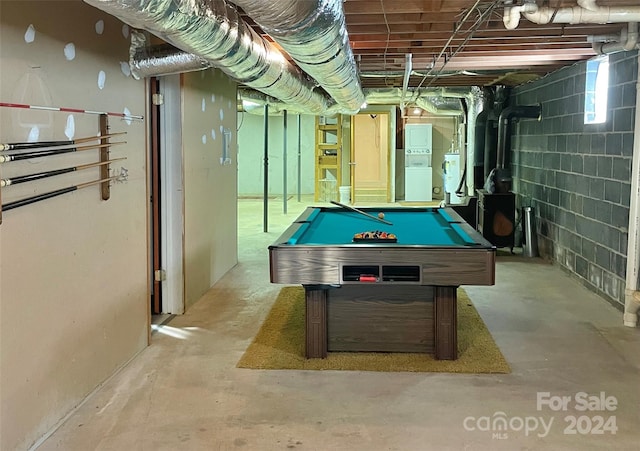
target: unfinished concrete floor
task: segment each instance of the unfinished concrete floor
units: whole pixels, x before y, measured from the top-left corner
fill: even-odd
[[[540,450],[638,449],[640,442],[640,330],[622,326],[622,313],[589,291],[557,267],[539,260],[501,253],[497,266],[497,285],[490,287],[465,287],[512,368],[512,374],[494,375],[268,370],[237,369],[236,364],[258,330],[280,287],[269,284],[267,248],[306,205],[288,201],[289,215],[282,215],[282,200],[271,201],[269,233],[263,233],[261,201],[240,200],[239,205],[240,239],[240,263],[183,315],[175,318],[152,336],[152,344],[87,399],[38,450],[297,450]],[[551,410],[562,405],[562,397],[568,397],[567,410]],[[580,411],[585,399],[593,410]],[[549,402],[538,407],[538,397]]]

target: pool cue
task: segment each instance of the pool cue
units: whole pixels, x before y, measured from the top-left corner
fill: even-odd
[[[0,151],[20,150],[41,148],[48,147],[52,147],[65,146],[88,142],[120,135],[128,133],[126,132],[119,132],[117,133],[106,134],[100,136],[79,138],[74,140],[60,141],[27,142],[9,143],[0,143]]]
[[[8,186],[32,181],[64,174],[72,172],[109,164],[118,161],[126,159],[126,157],[123,157],[102,162],[98,162],[86,164],[54,170],[20,176],[10,178],[0,179],[0,187],[8,187]]]
[[[99,148],[106,148],[108,147],[126,143],[126,140],[121,142],[117,142],[104,144],[96,144],[84,146],[63,148],[46,150],[40,150],[15,154],[5,155],[0,155],[0,163],[5,163],[9,162],[49,156],[60,154]]]
[[[348,209],[373,219],[389,225],[393,225],[394,224],[390,222],[372,215],[356,208],[331,200],[330,202],[333,204],[340,206],[340,207]]]
[[[87,187],[101,183],[109,182],[118,179],[119,175],[111,177],[93,181],[80,184],[33,196],[2,205],[2,210],[5,211],[34,203],[78,190]]]

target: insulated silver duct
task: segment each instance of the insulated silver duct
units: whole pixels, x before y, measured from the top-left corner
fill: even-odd
[[[399,88],[373,88],[371,89],[365,89],[365,98],[368,105],[383,104],[396,105],[400,105],[403,99],[408,103],[413,104],[433,114],[452,116],[460,116],[465,114],[461,104],[460,99],[465,98],[471,94],[471,88],[458,89],[454,88],[431,88],[415,90],[410,88],[405,92]]]
[[[472,87],[472,90],[467,101],[468,114],[467,115],[467,141],[466,146],[467,192],[474,193],[477,188],[482,188],[484,181],[484,147],[486,124],[486,117],[488,116],[489,100],[488,90],[486,88]],[[465,148],[463,144],[461,150]]]
[[[298,105],[314,115],[324,112],[328,106],[328,99],[323,95],[315,91],[313,83],[296,67],[287,61],[284,57],[273,45],[256,34],[239,16],[237,10],[222,0],[83,0],[87,3],[115,16],[132,27],[146,30],[186,52],[195,54],[217,67],[239,82],[279,99],[288,104]]]
[[[411,104],[422,108],[430,113],[445,116],[464,116],[465,112],[461,102],[463,98],[467,100],[476,95],[477,88],[436,88],[420,89],[419,92],[409,89],[407,95],[411,96]],[[280,114],[285,110],[307,115],[308,111],[297,109],[293,109],[282,102],[257,91],[245,88],[238,88],[239,101],[242,102],[244,111],[262,115],[264,104],[269,104],[269,114]],[[399,105],[403,95],[401,88],[371,88],[364,90],[365,101],[370,105]],[[337,104],[329,108],[324,114],[330,115],[342,112]]]
[[[403,79],[402,90],[402,96],[400,102],[400,108],[404,110],[405,104],[405,99],[412,71],[412,54],[405,54],[405,67]]]
[[[316,80],[342,108],[342,113],[353,114],[358,112],[365,100],[358,76],[354,57],[349,42],[341,0],[276,0],[267,2],[263,0],[230,0],[240,7],[291,56],[302,69]]]
[[[464,113],[460,98],[454,97],[425,96],[423,97],[419,97],[415,100],[415,104],[426,111],[433,114],[449,116],[462,116]]]
[[[131,42],[129,63],[132,76],[136,79],[161,75],[177,74],[178,73],[203,70],[211,67],[211,64],[199,56],[186,52],[179,51],[174,47],[168,44],[149,47],[144,33],[135,30],[131,32]]]

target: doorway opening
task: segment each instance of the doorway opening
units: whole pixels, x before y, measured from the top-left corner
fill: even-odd
[[[180,74],[149,79],[150,153],[149,161],[150,205],[150,224],[149,228],[150,244],[149,264],[151,269],[150,280],[150,310],[152,317],[152,324],[161,324],[170,320],[172,315],[184,313],[183,234],[184,229],[183,198],[183,173]]]
[[[352,195],[352,203],[357,204],[386,203],[391,202],[390,170],[391,166],[390,155],[390,113],[386,112],[370,112],[360,113],[352,117],[351,169]]]

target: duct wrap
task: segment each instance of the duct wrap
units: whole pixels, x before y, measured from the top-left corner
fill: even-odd
[[[485,139],[486,123],[489,112],[488,108],[490,94],[487,88],[472,87],[472,91],[467,102],[468,103],[467,146],[467,184],[468,192],[475,193],[475,190],[483,188],[484,178],[484,167]],[[472,169],[469,167],[473,165]]]
[[[203,70],[212,66],[205,60],[196,55],[190,53],[179,51],[174,47],[168,44],[148,47],[146,37],[144,33],[134,30],[131,34],[131,38],[130,57],[129,62],[132,76],[136,79],[160,75],[164,75]]]
[[[295,60],[299,67],[315,79],[342,108],[341,112],[347,114],[357,114],[365,100],[358,75],[354,57],[349,42],[341,0],[278,0],[266,2],[262,0],[230,0],[239,6]]]
[[[193,53],[240,82],[255,89],[316,114],[322,113],[328,106],[328,98],[314,90],[314,84],[297,68],[286,60],[273,45],[256,34],[239,16],[238,11],[223,0],[84,0],[85,2],[114,16],[133,27],[146,30],[185,52]]]
[[[365,98],[367,103],[372,105],[377,104],[399,105],[404,97],[410,99],[409,102],[431,113],[446,116],[460,116],[464,115],[464,111],[460,99],[468,97],[471,92],[471,88],[433,88],[416,90],[410,89],[405,92],[398,88],[374,88],[365,90]]]
[[[449,116],[460,116],[464,115],[464,112],[460,98],[454,97],[430,96],[424,96],[416,98],[415,105],[430,113],[435,114]]]
[[[444,116],[464,116],[465,112],[461,100],[469,101],[475,95],[478,88],[473,87],[469,88],[432,88],[417,90],[409,90],[407,94],[411,96],[411,104],[418,106],[430,112]],[[269,104],[269,114],[280,114],[285,110],[306,113],[306,111],[299,111],[293,110],[285,104],[279,101],[254,90],[238,87],[239,99],[253,103],[251,107],[243,106],[246,112],[258,114],[263,114],[263,105]],[[372,88],[364,90],[365,100],[369,105],[399,105],[403,95],[400,88]],[[325,114],[330,115],[340,113],[344,110],[335,104],[328,108]]]

